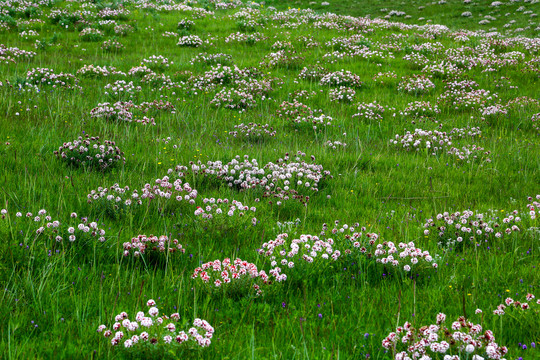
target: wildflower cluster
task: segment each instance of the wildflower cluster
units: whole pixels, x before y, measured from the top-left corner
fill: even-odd
[[[84,41],[92,42],[94,41],[98,41],[102,39],[104,35],[103,32],[97,29],[88,27],[88,28],[83,29],[79,34],[80,38]]]
[[[225,43],[233,42],[244,43],[248,45],[253,45],[259,42],[265,41],[267,38],[264,34],[257,32],[252,33],[248,34],[239,32],[235,33],[232,33],[224,39]]]
[[[428,101],[413,101],[415,102],[408,103],[406,108],[400,111],[400,115],[406,117],[410,117],[416,119],[432,118],[439,114],[440,110],[437,104],[433,104]]]
[[[191,277],[204,289],[210,293],[224,293],[233,296],[244,296],[248,294],[252,294],[259,296],[263,294],[262,286],[271,283],[271,277],[263,270],[259,270],[255,264],[246,261],[238,258],[232,261],[228,257],[221,261],[219,259],[205,263],[195,269]]]
[[[492,311],[494,315],[504,316],[508,312],[512,313],[515,311],[519,312],[530,311],[534,307],[538,307],[540,304],[540,299],[534,301],[535,297],[533,294],[529,293],[525,296],[525,301],[521,302],[509,297],[505,299],[504,303],[498,305],[496,309]]]
[[[250,123],[246,124],[242,123],[234,126],[234,131],[230,131],[228,134],[236,138],[242,137],[243,138],[255,138],[257,139],[267,137],[276,137],[276,131],[271,127],[267,124]]]
[[[176,252],[185,253],[185,248],[179,242],[177,239],[170,240],[168,236],[164,235],[158,237],[153,235],[148,236],[144,235],[139,235],[133,238],[132,238],[130,242],[123,242],[124,256],[143,257],[150,256],[150,253],[164,253],[166,252],[171,254]]]
[[[390,139],[390,144],[398,147],[407,151],[413,150],[418,152],[423,149],[429,154],[434,156],[441,153],[445,152],[450,155],[454,156],[460,160],[480,158],[489,162],[489,152],[485,152],[484,149],[475,145],[465,146],[460,149],[453,146],[453,140],[462,138],[466,136],[472,138],[480,135],[481,131],[477,128],[453,128],[449,133],[436,130],[431,130],[415,129],[414,132],[408,131],[403,135],[395,135],[394,139]]]
[[[71,165],[89,168],[96,168],[100,170],[104,170],[112,167],[120,162],[125,163],[124,153],[116,145],[114,141],[105,140],[102,144],[98,137],[91,137],[85,134],[85,138],[81,137],[71,142],[64,143],[54,154],[59,158]]]
[[[377,100],[369,103],[359,103],[357,107],[358,112],[352,116],[353,118],[358,117],[365,120],[374,121],[382,121],[384,114],[386,110],[393,110],[393,108],[389,108],[388,106],[384,106],[377,103]]]
[[[109,77],[117,75],[125,76],[125,73],[120,72],[114,67],[101,66],[97,65],[89,64],[90,65],[85,65],[79,69],[75,74],[82,77],[91,78]]]
[[[340,87],[335,89],[331,89],[329,92],[330,101],[349,103],[353,102],[356,91],[353,89],[349,87],[344,86],[340,86]]]
[[[58,74],[55,73],[54,70],[47,68],[33,68],[27,72],[26,77],[27,83],[39,86],[50,86],[54,88],[58,88],[60,87],[68,89],[82,89],[78,84],[78,79],[72,74],[62,72]]]
[[[233,60],[232,56],[228,54],[218,53],[216,54],[200,53],[194,57],[190,60],[190,64],[202,63],[209,65],[217,64],[228,65],[232,64]]]
[[[294,50],[280,50],[266,55],[260,64],[263,67],[273,68],[277,67],[292,68],[297,68],[304,61],[304,57],[298,56]]]
[[[161,55],[155,56],[157,55],[153,55],[151,56],[142,60],[142,65],[144,65],[154,70],[163,70],[167,68],[174,63],[167,58]]]
[[[123,49],[124,47],[124,45],[118,41],[113,39],[109,39],[105,41],[104,41],[101,46],[102,49],[107,52],[117,52]]]
[[[323,76],[320,81],[320,85],[325,86],[332,86],[336,87],[344,86],[353,88],[357,88],[361,87],[363,83],[358,75],[352,73],[352,72],[348,71],[340,70],[342,71],[331,72]]]
[[[459,246],[462,242],[475,244],[508,237],[515,233],[519,233],[522,229],[520,224],[522,219],[518,210],[514,210],[507,216],[501,216],[504,212],[491,211],[486,213],[481,213],[476,211],[464,210],[466,211],[450,213],[446,212],[438,214],[436,217],[427,219],[424,225],[424,234],[428,235],[432,233],[437,235],[441,245],[446,246]]]
[[[269,259],[271,268],[270,273],[274,276],[278,282],[287,280],[287,274],[279,267],[282,266],[286,269],[292,269],[296,267],[307,268],[301,265],[305,263],[315,265],[309,266],[309,270],[323,270],[330,261],[336,261],[341,256],[341,252],[333,247],[334,243],[332,239],[325,240],[321,239],[317,236],[307,235],[301,235],[297,238],[289,240],[287,232],[277,235],[276,239],[263,243],[259,253]]]
[[[210,346],[214,332],[214,328],[206,321],[198,318],[194,320],[193,326],[185,330],[179,330],[180,314],[174,313],[169,316],[165,315],[159,316],[159,311],[154,300],[151,299],[147,301],[148,311],[148,315],[141,311],[137,312],[135,319],[130,320],[128,313],[122,312],[115,316],[115,321],[110,329],[105,325],[101,325],[97,328],[97,332],[103,334],[104,337],[109,339],[112,346],[123,344],[124,348],[138,348],[145,347],[158,348],[185,347],[189,348],[196,347],[200,347],[204,348]]]
[[[177,46],[186,47],[199,47],[203,45],[203,41],[199,36],[195,35],[185,35],[187,36],[183,36],[178,39]]]
[[[440,354],[447,360],[457,360],[465,357],[473,360],[492,359],[502,359],[508,350],[505,346],[498,345],[491,330],[483,330],[481,325],[472,323],[464,317],[460,317],[448,327],[445,324],[447,315],[439,313],[435,324],[415,328],[411,323],[407,322],[402,326],[398,326],[395,331],[390,333],[382,342],[383,348],[392,351],[394,360],[401,360],[417,358],[428,359],[436,358]]]
[[[97,241],[101,243],[106,241],[105,230],[99,227],[97,222],[90,221],[85,217],[79,218],[76,213],[72,213],[67,220],[53,220],[52,216],[44,209],[39,210],[35,215],[31,212],[22,213],[18,211],[14,214],[6,209],[1,209],[0,226],[7,224],[12,227],[13,231],[10,236],[19,241],[22,241],[21,245],[31,240],[38,240],[46,243],[46,248],[51,249],[62,247],[75,243],[83,246],[91,243]]]
[[[398,85],[398,91],[404,92],[412,94],[419,95],[425,94],[429,92],[435,88],[435,84],[427,77],[422,75],[414,75],[408,78],[403,78],[401,82]]]

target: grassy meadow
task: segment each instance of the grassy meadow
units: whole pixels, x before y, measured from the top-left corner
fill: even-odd
[[[540,235],[540,30],[538,1],[485,2],[480,0],[329,2],[156,1],[5,1],[0,2],[0,210],[0,358],[11,359],[498,359],[540,359],[539,245]]]

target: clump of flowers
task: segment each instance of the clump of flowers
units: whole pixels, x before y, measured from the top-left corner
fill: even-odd
[[[434,218],[427,219],[424,225],[424,235],[437,234],[439,241],[439,245],[449,247],[449,246],[460,247],[466,244],[476,244],[503,238],[510,236],[521,231],[521,219],[519,211],[515,210],[511,212],[506,216],[501,217],[502,212],[492,211],[482,213],[469,210],[451,213],[446,212],[437,214]]]
[[[142,60],[142,64],[146,66],[155,71],[156,70],[163,70],[167,68],[174,63],[167,58],[161,55],[155,56],[157,55],[153,55],[151,56]]]
[[[187,19],[182,19],[179,23],[178,21],[177,28],[180,29],[188,30],[192,29],[195,25],[195,22],[191,20]]]
[[[177,239],[169,239],[169,237],[165,235],[159,236],[149,235],[151,236],[139,235],[132,238],[130,242],[123,242],[124,256],[142,257],[151,256],[151,254],[168,253],[173,253],[177,252],[181,253],[185,253],[185,248],[179,242]]]
[[[271,53],[265,56],[260,65],[264,67],[273,68],[277,67],[290,68],[297,68],[304,61],[304,57],[298,56],[294,50],[279,50],[279,51]]]
[[[393,359],[400,360],[418,358],[429,359],[444,355],[445,359],[458,359],[466,357],[475,360],[480,360],[485,358],[500,360],[507,352],[507,348],[496,343],[492,330],[483,330],[481,325],[472,323],[464,317],[460,317],[448,327],[445,325],[446,315],[439,313],[435,324],[415,328],[411,323],[407,322],[402,326],[398,326],[395,331],[390,333],[382,342],[383,348],[392,352]]]
[[[114,39],[108,39],[102,43],[101,47],[104,51],[109,52],[117,52],[121,51],[124,47],[124,45],[118,41]]]
[[[266,137],[276,137],[276,132],[269,124],[265,124],[251,123],[246,124],[242,123],[234,126],[235,131],[230,131],[228,134],[236,138],[254,138],[258,139]]]
[[[504,116],[508,114],[508,109],[503,105],[499,104],[496,104],[492,105],[486,106],[480,109],[480,112],[484,120],[485,119],[493,120],[503,116]]]
[[[457,81],[449,82],[446,87],[448,89],[438,97],[438,104],[447,107],[452,110],[457,111],[464,111],[477,110],[488,106],[496,101],[498,97],[496,93],[491,93],[489,90],[477,89],[478,84],[473,81],[463,80],[465,81]]]
[[[214,97],[209,103],[215,106],[219,107],[223,106],[225,108],[243,111],[256,105],[256,101],[254,96],[247,91],[241,89],[231,88],[224,88],[217,92]]]
[[[341,250],[344,255],[361,255],[363,261],[374,262],[384,266],[391,265],[393,268],[398,269],[404,273],[408,273],[414,270],[418,271],[421,269],[431,269],[439,267],[436,261],[438,255],[432,256],[429,252],[416,247],[414,242],[405,243],[401,242],[396,246],[393,242],[381,241],[378,234],[366,232],[366,228],[356,223],[351,226],[347,224],[340,225],[340,221],[334,221],[334,228],[330,230],[327,224],[323,224],[321,236],[336,243],[335,247]]]
[[[408,103],[406,108],[399,112],[401,116],[407,117],[411,117],[414,119],[433,118],[439,114],[440,114],[440,110],[437,104],[433,104],[428,101],[413,101],[415,102]]]
[[[301,79],[317,82],[321,80],[327,73],[328,75],[328,70],[318,65],[311,65],[303,68],[300,72],[298,76]]]
[[[0,63],[4,63],[7,64],[12,63],[16,63],[20,60],[24,59],[28,60],[31,59],[37,55],[36,52],[23,50],[16,47],[8,47],[4,44],[0,44]],[[1,24],[0,29],[1,31]]]
[[[234,42],[244,43],[248,45],[253,45],[259,42],[265,41],[267,38],[264,34],[257,32],[252,33],[248,34],[239,32],[235,33],[233,33],[226,37],[225,39],[225,43]]]
[[[397,79],[397,75],[394,71],[391,71],[387,72],[380,72],[376,74],[373,78],[374,82],[383,86],[395,83]]]
[[[104,35],[103,32],[97,29],[88,27],[88,28],[83,29],[79,34],[80,38],[84,41],[90,42],[99,41],[103,38]]]
[[[96,168],[100,170],[104,170],[112,167],[120,162],[125,163],[124,153],[116,145],[114,141],[106,140],[102,143],[98,137],[91,137],[87,134],[84,138],[79,135],[79,138],[71,142],[64,143],[54,154],[59,158],[71,165],[89,168]]]
[[[115,184],[110,187],[99,187],[88,194],[87,199],[89,203],[98,202],[103,204],[107,208],[111,208],[114,210],[135,205],[141,206],[144,202],[154,202],[158,203],[158,208],[163,209],[166,205],[187,203],[185,204],[194,205],[199,192],[190,186],[190,184],[182,180],[183,175],[179,174],[178,176],[172,177],[172,169],[171,171],[171,177],[167,176],[153,180],[154,185],[147,183],[139,190],[134,190],[130,192],[129,186],[123,187]]]
[[[531,120],[532,126],[534,130],[536,130],[537,133],[540,134],[540,113],[535,113],[537,114],[532,115]]]
[[[203,45],[203,41],[199,36],[195,35],[185,35],[187,36],[183,36],[178,39],[177,46],[186,47],[199,47]]]
[[[345,149],[347,145],[347,144],[340,141],[335,141],[327,140],[324,144],[323,142],[323,146],[334,150],[341,149]]]
[[[83,77],[90,78],[109,77],[113,75],[126,75],[121,72],[116,70],[116,68],[112,67],[107,68],[107,66],[103,66],[95,65],[91,64],[89,65],[85,65],[78,70],[76,74]]]
[[[333,120],[332,117],[322,114],[318,116],[314,114],[317,112],[322,112],[322,110],[313,110],[308,106],[298,101],[296,97],[292,102],[288,101],[283,101],[280,105],[276,113],[278,117],[290,122],[294,124],[311,123],[313,125],[313,129],[317,129],[317,125],[330,126]]]
[[[415,150],[417,152],[423,149],[429,154],[434,156],[445,151],[447,154],[455,156],[461,160],[466,159],[476,159],[478,154],[485,150],[475,145],[468,145],[460,149],[453,147],[453,140],[462,138],[466,136],[472,138],[480,135],[481,131],[477,128],[470,128],[455,128],[448,132],[444,132],[436,130],[431,130],[415,129],[414,132],[408,131],[403,135],[395,135],[394,139],[390,139],[390,144],[397,146],[407,151]]]
[[[386,110],[392,110],[394,109],[389,107],[378,104],[377,101],[374,101],[370,103],[359,103],[357,107],[358,112],[352,116],[353,118],[358,117],[362,119],[373,121],[382,121],[384,114]]]
[[[310,107],[300,102],[295,99],[294,101],[284,101],[280,104],[279,108],[276,113],[277,117],[297,123],[303,122],[309,119],[313,118],[314,112]]]
[[[436,77],[441,78],[454,77],[460,74],[463,71],[458,66],[450,62],[441,61],[443,62],[433,63],[435,64],[426,65],[422,70],[423,73]]]
[[[130,98],[132,98],[138,93],[142,90],[142,87],[134,84],[133,81],[118,80],[113,83],[108,83],[110,84],[105,85],[104,90],[105,88],[105,94],[114,99],[120,100],[124,100]]]
[[[131,102],[117,102],[113,104],[106,102],[108,103],[99,103],[97,107],[92,109],[90,112],[90,117],[95,118],[103,118],[107,120],[114,121],[124,121],[129,122],[133,121],[132,109],[135,105]]]
[[[347,71],[342,70],[340,71],[332,72],[327,74],[322,77],[320,81],[320,85],[325,86],[345,86],[353,88],[359,88],[363,83],[358,75],[351,73],[353,72]]]
[[[54,88],[62,87],[68,89],[82,89],[78,84],[78,80],[73,74],[60,72],[62,73],[56,74],[53,69],[45,68],[33,68],[27,72],[26,77],[28,83],[39,86],[50,86]]]
[[[200,161],[191,165],[192,172],[196,175],[203,175],[207,178],[222,182],[233,188],[243,191],[250,189],[262,191],[262,198],[275,198],[278,206],[289,200],[296,200],[306,205],[309,200],[309,194],[319,192],[319,183],[332,178],[330,171],[324,170],[323,166],[315,163],[309,163],[302,159],[306,154],[299,151],[293,161],[288,154],[274,162],[269,162],[262,168],[255,159],[249,160],[247,154],[242,161],[239,155],[232,160],[225,164],[220,161],[209,161],[205,164]],[[316,159],[312,156],[312,162]]]
[[[190,326],[187,324],[179,324],[180,316],[177,312],[168,316],[164,315],[159,316],[160,310],[155,306],[156,302],[151,299],[147,301],[148,315],[141,311],[138,312],[133,320],[130,320],[128,313],[122,312],[115,316],[115,321],[110,329],[105,325],[100,325],[96,331],[108,339],[113,347],[122,344],[124,348],[136,348],[147,347],[155,349],[160,348],[168,349],[172,347],[203,348],[210,346],[214,332],[214,328],[205,320],[195,319],[191,328],[184,330],[178,329],[182,326]]]
[[[126,36],[130,33],[134,33],[134,29],[131,25],[127,24],[119,24],[114,27],[114,33],[117,35],[122,36]]]
[[[194,57],[190,60],[190,64],[201,63],[209,65],[217,64],[228,65],[232,64],[233,60],[231,55],[222,53],[212,54],[204,53],[200,53]]]
[[[401,92],[404,92],[416,95],[420,95],[425,94],[429,92],[435,88],[435,84],[427,77],[423,75],[413,75],[412,77],[404,78],[402,80],[398,85],[397,89]]]
[[[271,278],[264,270],[259,270],[255,264],[246,261],[238,258],[233,261],[226,257],[223,261],[219,259],[205,263],[195,269],[191,276],[203,289],[209,293],[223,293],[231,296],[235,296],[239,297],[253,294],[258,297],[264,293],[260,286],[272,283]],[[276,281],[281,281],[281,278],[276,277]]]
[[[341,252],[333,247],[334,243],[332,239],[322,239],[316,236],[302,234],[298,238],[290,239],[287,233],[278,234],[276,239],[263,243],[259,252],[263,256],[267,257],[272,268],[269,273],[275,277],[278,282],[287,280],[286,272],[289,273],[288,269],[298,268],[303,275],[307,275],[315,271],[323,271],[330,263],[339,259]],[[284,267],[288,271],[283,271],[280,267]]]
[[[133,112],[136,110],[140,110],[144,115],[150,110],[167,110],[169,107],[162,108],[159,104],[146,106],[144,102],[139,106],[130,101],[125,102],[121,101],[114,103],[101,103],[90,111],[90,116],[93,118],[101,118],[110,121],[133,122],[139,123],[145,125],[149,124],[156,125],[154,118],[149,118],[143,115],[142,119],[135,118]],[[148,104],[155,104],[153,103],[145,103]]]
[[[508,312],[512,313],[515,312],[519,312],[530,311],[533,307],[537,307],[540,303],[540,299],[534,301],[535,297],[533,294],[529,293],[525,296],[525,301],[521,302],[513,299],[509,297],[505,299],[504,303],[498,305],[494,311],[493,309],[493,314],[501,316],[505,315]]]
[[[353,102],[356,92],[355,90],[349,87],[344,86],[340,86],[340,87],[335,89],[331,89],[329,92],[330,101],[334,102],[338,102],[349,103]]]

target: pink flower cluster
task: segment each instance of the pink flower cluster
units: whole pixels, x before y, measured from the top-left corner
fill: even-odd
[[[169,316],[165,315],[159,316],[159,311],[154,300],[151,299],[147,301],[148,311],[148,316],[142,310],[137,313],[134,320],[130,320],[128,313],[122,312],[115,316],[115,321],[110,329],[105,325],[101,325],[97,328],[97,332],[102,334],[106,338],[110,338],[110,342],[112,346],[116,346],[122,343],[125,348],[137,348],[143,346],[167,348],[173,346],[193,347],[192,346],[205,348],[211,345],[211,340],[214,334],[215,330],[207,321],[198,318],[194,320],[192,327],[185,331],[179,329],[178,323],[180,319],[179,313],[174,313]]]
[[[151,252],[156,253],[165,253],[163,252],[173,253],[178,252],[185,253],[185,249],[179,242],[177,239],[170,240],[166,235],[159,236],[149,235],[151,236],[139,235],[133,238],[132,238],[130,242],[123,242],[124,256],[129,256],[138,257],[143,256],[147,253]]]
[[[271,283],[271,276],[267,274],[264,270],[258,270],[257,265],[238,258],[233,261],[226,257],[223,261],[216,260],[205,263],[195,269],[191,277],[198,282],[209,292],[217,292],[234,293],[240,295],[244,295],[252,291],[258,296],[263,295],[262,285]]]
[[[457,360],[465,358],[475,360],[483,360],[486,356],[487,359],[502,360],[507,351],[507,347],[498,345],[491,330],[483,330],[482,326],[468,321],[464,317],[460,317],[448,327],[445,325],[446,315],[439,312],[435,324],[415,328],[411,323],[407,322],[402,326],[398,326],[395,331],[390,333],[382,342],[382,348],[391,351],[395,360],[421,359],[439,358],[436,356],[444,356],[444,360]]]
[[[476,212],[471,210],[464,210],[466,211],[450,213],[446,212],[438,214],[435,218],[431,218],[427,219],[424,225],[424,235],[437,234],[440,239],[440,244],[445,246],[456,245],[461,243],[467,240],[474,243],[484,240],[500,239],[521,231],[521,225],[522,219],[518,210],[514,210],[506,216],[504,211],[493,211],[485,213]]]
[[[525,302],[521,302],[513,299],[509,297],[505,299],[504,303],[498,305],[494,311],[493,309],[493,314],[501,316],[506,314],[509,310],[514,309],[523,311],[525,310],[529,310],[533,307],[537,307],[540,306],[540,299],[534,301],[535,297],[532,293],[528,293],[525,298]],[[537,309],[534,310],[537,312]]]

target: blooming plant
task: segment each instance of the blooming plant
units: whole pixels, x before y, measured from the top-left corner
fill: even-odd
[[[185,35],[187,36],[183,36],[178,39],[177,46],[186,47],[199,47],[203,45],[203,41],[201,38],[196,35]]]
[[[179,242],[177,239],[170,240],[168,236],[164,235],[158,237],[153,235],[148,236],[144,235],[139,235],[133,238],[132,238],[130,242],[123,242],[124,256],[132,256],[136,258],[141,257],[143,258],[150,257],[154,254],[168,253],[173,254],[177,252],[182,254],[185,253],[185,248]]]
[[[0,219],[0,230],[5,229],[7,232],[0,231],[6,238],[10,238],[15,241],[20,242],[20,246],[31,244],[37,246],[45,245],[45,249],[49,249],[49,256],[51,256],[51,250],[69,247],[75,245],[79,247],[84,247],[98,242],[101,243],[107,241],[105,230],[99,227],[98,222],[90,221],[85,217],[79,218],[76,213],[72,213],[65,221],[53,220],[52,216],[44,209],[39,210],[36,214],[29,212],[24,214],[21,212],[8,211],[8,209],[2,209]]]
[[[211,294],[223,294],[235,297],[240,297],[250,295],[259,296],[263,294],[264,285],[268,285],[272,282],[270,276],[263,270],[259,271],[256,265],[238,258],[233,261],[226,257],[223,261],[216,260],[205,263],[195,269],[191,277],[205,291]],[[280,281],[278,277],[276,281]]]
[[[443,356],[445,360],[455,360],[464,359],[481,360],[485,358],[498,360],[503,358],[508,351],[506,347],[498,345],[491,330],[483,330],[481,325],[472,323],[463,317],[459,317],[450,327],[445,326],[446,314],[439,313],[435,324],[415,328],[411,323],[407,322],[402,326],[398,326],[395,331],[390,333],[382,342],[382,347],[392,352],[393,359],[397,360],[416,359],[436,359]]]
[[[512,313],[514,318],[517,314],[521,314],[527,312],[538,313],[540,304],[540,299],[536,300],[534,294],[528,293],[525,298],[525,301],[521,302],[509,297],[505,299],[504,303],[498,305],[494,311],[493,309],[493,314],[501,316],[505,315],[507,312]]]
[[[230,131],[228,134],[236,138],[260,139],[268,137],[276,137],[276,131],[271,127],[267,124],[248,123],[248,124],[242,123],[234,126],[234,131]]]
[[[196,318],[193,323],[193,326],[185,330],[180,330],[182,326],[189,327],[188,323],[180,324],[180,314],[174,313],[169,316],[165,315],[159,315],[160,311],[156,306],[156,302],[151,299],[147,301],[147,314],[142,311],[138,312],[133,320],[130,320],[128,313],[122,312],[115,316],[115,323],[109,328],[105,325],[101,325],[97,328],[97,332],[101,334],[110,341],[111,346],[123,345],[126,349],[132,348],[141,350],[146,348],[157,349],[161,348],[165,351],[170,351],[176,348],[186,348],[190,349],[203,348],[207,347],[211,345],[211,340],[214,334],[214,329],[207,321]]]
[[[109,52],[117,52],[121,51],[124,47],[124,45],[118,41],[114,39],[108,39],[102,43],[101,47],[104,51]]]
[[[484,242],[490,242],[498,239],[510,237],[520,232],[523,226],[521,225],[522,219],[518,210],[510,211],[507,216],[504,212],[494,210],[483,213],[477,211],[465,210],[466,211],[450,213],[446,212],[438,214],[435,218],[431,218],[427,219],[424,225],[424,235],[436,234],[439,240],[439,244],[446,247],[450,246],[461,247],[468,244],[478,244]],[[534,206],[528,205],[527,209],[534,209]],[[535,210],[530,210],[530,214],[535,214]]]
[[[356,222],[352,227],[347,224],[340,225],[340,221],[335,221],[333,229],[329,230],[327,224],[324,224],[322,228],[321,237],[333,241],[336,247],[345,255],[352,255],[369,264],[374,262],[376,266],[391,266],[395,269],[403,274],[407,274],[413,271],[416,272],[423,270],[435,269],[439,266],[436,261],[439,257],[417,247],[414,242],[401,242],[397,245],[390,241],[382,241],[377,233],[366,232],[366,227],[361,227]]]
[[[203,53],[199,53],[199,54],[193,57],[190,61],[191,64],[195,64],[199,63],[209,65],[219,64],[224,65],[230,65],[233,63],[233,59],[231,55],[227,54],[220,53],[214,54]]]
[[[278,282],[293,278],[297,280],[311,276],[316,273],[324,273],[331,264],[339,259],[341,252],[333,247],[334,243],[332,239],[321,239],[317,236],[303,234],[298,237],[290,240],[287,233],[281,233],[273,240],[263,243],[259,252],[263,256],[267,257],[271,267],[269,273],[275,277]]]
[[[349,71],[338,71],[329,73],[323,76],[320,81],[320,86],[330,86],[339,87],[344,86],[352,88],[358,88],[362,86],[363,82],[361,81],[359,76]]]
[[[53,88],[80,89],[82,88],[78,84],[78,80],[73,74],[67,73],[62,72],[57,74],[52,69],[46,68],[33,68],[27,72],[26,77],[27,82],[39,86],[50,86]]]
[[[459,160],[466,160],[469,162],[477,159],[483,161],[488,162],[492,161],[489,158],[490,152],[476,145],[466,145],[459,148],[454,147],[454,140],[460,139],[466,137],[474,138],[480,135],[481,131],[477,128],[455,128],[448,132],[444,132],[436,130],[428,131],[421,129],[417,129],[413,132],[408,131],[403,135],[395,135],[394,139],[390,139],[390,144],[404,150],[409,151],[413,150],[417,152],[423,150],[428,154],[434,156],[444,153],[454,157]]]
[[[354,97],[356,93],[355,90],[349,87],[342,86],[336,89],[331,89],[329,92],[330,101],[337,102],[350,103],[354,101]]]
[[[104,34],[100,30],[93,28],[88,27],[88,28],[83,29],[79,34],[80,38],[84,41],[91,42],[99,41],[103,38]]]
[[[71,165],[89,168],[95,168],[101,170],[105,170],[113,167],[120,162],[125,163],[124,153],[116,145],[114,141],[105,140],[102,144],[98,137],[91,137],[85,134],[85,137],[80,137],[72,142],[64,143],[54,154],[59,158]]]
[[[397,88],[399,92],[404,92],[416,95],[420,95],[425,94],[429,92],[435,88],[435,85],[429,78],[422,75],[414,75],[408,78],[403,78],[401,82],[399,83]]]

